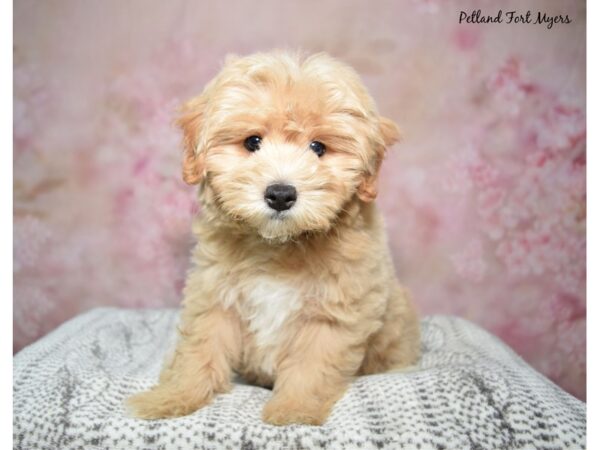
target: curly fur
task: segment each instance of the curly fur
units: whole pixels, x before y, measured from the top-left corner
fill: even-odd
[[[354,70],[323,53],[305,58],[296,54],[275,52],[228,59],[220,74],[209,83],[201,95],[185,104],[179,121],[184,137],[183,177],[187,183],[200,184],[199,197],[204,212],[192,229],[198,241],[184,292],[179,342],[175,353],[161,373],[159,385],[128,400],[136,416],[149,419],[186,415],[208,404],[216,394],[228,391],[233,370],[255,383],[273,387],[273,396],[263,410],[263,420],[273,424],[321,424],[354,377],[412,365],[419,357],[419,321],[406,291],[397,283],[381,219],[374,204],[378,171],[386,149],[400,137],[395,123],[379,115],[372,100]],[[276,214],[264,201],[265,188],[276,181],[295,185],[299,198],[291,209]],[[249,153],[242,144],[251,134],[263,137],[259,151]],[[327,152],[320,158],[308,147],[313,139],[325,143]]]

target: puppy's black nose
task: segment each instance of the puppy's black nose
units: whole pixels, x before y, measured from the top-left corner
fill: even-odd
[[[268,186],[265,192],[265,201],[271,208],[277,211],[282,211],[290,209],[297,200],[297,193],[294,186],[282,184],[273,184]]]

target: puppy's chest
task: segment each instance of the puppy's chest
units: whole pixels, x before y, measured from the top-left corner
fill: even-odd
[[[234,288],[236,299],[236,306],[246,330],[244,343],[242,367],[244,372],[272,378],[276,372],[276,360],[286,327],[286,323],[301,307],[302,299],[300,291],[290,283],[270,276],[265,276],[254,277],[240,286]]]
[[[300,309],[302,301],[300,292],[297,287],[288,282],[269,276],[256,277],[251,283],[246,284],[241,294],[239,309],[242,320],[247,326],[248,331],[253,335],[256,347],[268,351],[279,343],[283,327],[288,319]]]

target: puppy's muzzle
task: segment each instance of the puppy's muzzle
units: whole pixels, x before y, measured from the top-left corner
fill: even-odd
[[[297,199],[297,192],[294,186],[282,184],[272,184],[267,187],[264,198],[269,207],[277,211],[282,211],[290,209],[293,206]]]

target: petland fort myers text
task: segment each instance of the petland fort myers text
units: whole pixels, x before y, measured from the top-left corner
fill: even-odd
[[[553,15],[541,11],[533,12],[529,10],[524,12],[514,10],[505,12],[500,10],[495,14],[490,15],[482,13],[482,10],[474,10],[470,12],[464,11],[460,11],[459,18],[459,23],[478,24],[496,23],[499,24],[523,24],[544,25],[549,29],[558,24],[569,24],[573,20],[567,15]]]

